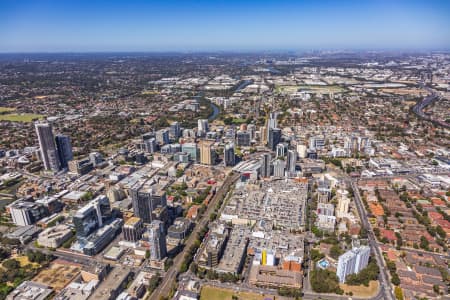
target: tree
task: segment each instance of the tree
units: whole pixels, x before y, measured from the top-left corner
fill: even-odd
[[[335,293],[342,294],[343,290],[339,286],[339,281],[337,275],[329,270],[316,269],[311,272],[311,285],[314,291],[320,293]]]
[[[446,237],[446,233],[440,225],[439,224],[436,228],[436,232],[441,238],[445,239]]]
[[[148,287],[148,291],[150,294],[157,288],[160,283],[162,278],[161,277],[159,273],[156,273],[155,275],[150,278]]]
[[[396,286],[394,290],[394,293],[397,300],[402,300],[404,299],[403,294],[403,292],[401,288],[402,287]]]
[[[392,274],[391,283],[397,286],[400,284],[400,279],[397,273],[393,273],[395,274]]]
[[[321,259],[325,257],[325,255],[318,250],[316,249],[311,249],[310,253],[311,259],[315,262],[320,260]]]
[[[421,236],[420,241],[420,248],[421,248],[428,251],[429,249],[429,243],[427,239],[423,236]]]
[[[20,268],[20,264],[17,260],[13,259],[7,259],[9,260],[5,260],[2,265],[7,269],[10,270],[14,270]]]
[[[439,294],[440,290],[440,289],[439,285],[435,285],[437,284],[433,285],[433,291],[437,294]]]
[[[339,245],[337,244],[335,245],[333,245],[330,249],[330,256],[335,259],[339,259],[338,258],[342,253],[342,251]]]

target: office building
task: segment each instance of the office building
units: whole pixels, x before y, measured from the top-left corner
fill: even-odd
[[[260,172],[262,178],[267,178],[271,176],[271,155],[267,153],[265,153],[262,158],[262,160]]]
[[[176,140],[181,136],[181,130],[179,122],[174,121],[170,126],[169,133],[172,138]]]
[[[280,143],[281,139],[281,129],[277,128],[271,128],[269,129],[268,142],[268,148],[269,148],[273,151],[275,151],[277,145]]]
[[[75,173],[79,175],[84,175],[88,173],[93,170],[94,166],[94,165],[88,156],[85,158],[77,160],[73,160],[69,161],[68,166],[70,172]]]
[[[154,220],[150,225],[149,232],[150,252],[150,256],[152,260],[160,260],[164,259],[167,255],[166,237],[164,227],[164,223],[158,220]]]
[[[287,161],[286,165],[288,172],[293,173],[295,173],[296,167],[297,156],[297,152],[294,150],[288,150],[287,155]]]
[[[279,178],[284,177],[285,173],[285,168],[286,164],[284,160],[276,159],[273,164],[274,173],[274,177],[278,177]]]
[[[58,171],[60,168],[60,163],[58,153],[56,146],[51,124],[47,123],[36,123],[35,127],[38,138],[40,148],[41,158],[43,162],[45,170]]]
[[[198,122],[198,135],[200,136],[204,136],[209,130],[208,120],[206,119],[199,119]]]
[[[97,152],[91,152],[89,155],[89,159],[93,166],[94,167],[95,167],[103,163],[103,157],[101,153]]]
[[[256,138],[256,125],[252,124],[249,124],[247,127],[247,131],[250,135],[250,139],[253,140]]]
[[[61,168],[63,168],[67,169],[68,167],[68,162],[72,160],[73,156],[71,142],[69,137],[64,135],[57,135],[55,139],[56,144],[58,153],[58,157],[60,162]]]
[[[297,144],[296,148],[297,152],[299,158],[306,158],[307,156],[307,147],[305,145],[301,144]]]
[[[109,224],[104,226],[93,233],[86,238],[78,239],[76,243],[80,243],[79,249],[81,249],[84,254],[92,256],[97,254],[104,249],[107,245],[111,243],[120,231],[123,225],[123,219],[116,219]]]
[[[192,228],[192,223],[189,219],[183,218],[180,217],[175,220],[173,225],[171,225],[168,229],[168,236],[171,238],[175,239],[179,239],[181,240],[187,237]]]
[[[230,143],[230,144],[225,145],[224,152],[224,165],[227,166],[234,166],[235,164],[235,159],[234,144]]]
[[[199,160],[200,156],[199,150],[196,143],[184,143],[186,144],[182,144],[182,152],[188,153],[190,155],[190,159],[195,162]]]
[[[199,142],[200,150],[200,161],[202,164],[213,165],[215,161],[215,153],[213,147],[214,142],[212,141],[204,141],[206,140]]]
[[[285,152],[286,148],[284,144],[280,143],[276,145],[276,158],[280,158],[285,156]]]
[[[347,214],[349,210],[350,200],[348,196],[348,191],[341,189],[337,190],[338,202],[336,214],[338,217],[342,217],[346,215]]]
[[[246,147],[250,146],[251,139],[250,137],[250,133],[246,131],[238,131],[236,135],[236,145],[241,147],[242,146]]]
[[[14,202],[7,206],[7,211],[9,211],[12,219],[13,223],[19,226],[24,226],[31,225],[35,223],[41,219],[49,215],[48,209],[43,205],[37,203],[31,202],[26,201],[21,199]]]
[[[11,292],[7,295],[5,299],[10,300],[23,300],[27,299],[38,300],[52,299],[53,289],[49,286],[31,281],[24,281]]]
[[[130,189],[134,214],[134,215],[139,218],[145,223],[151,223],[153,220],[152,212],[159,206],[164,207],[167,205],[166,196],[165,192],[155,186],[150,185],[147,183],[142,184],[138,183]]]
[[[153,153],[157,152],[157,142],[155,138],[153,137],[149,137],[147,138],[142,140],[142,142],[139,141],[137,145],[138,150],[142,150],[148,153]]]
[[[260,144],[265,146],[267,145],[268,137],[268,132],[267,127],[263,126],[261,127],[260,128]]]
[[[156,140],[159,145],[164,145],[170,143],[169,130],[167,129],[161,129],[156,132]]]
[[[313,136],[315,137],[311,137],[309,141],[309,147],[312,151],[314,149],[316,150],[320,150],[324,148],[325,146],[325,138],[321,136]]]
[[[40,246],[51,248],[57,248],[61,246],[64,242],[71,238],[73,234],[71,228],[67,225],[63,224],[59,224],[59,225],[52,227],[46,229],[39,234],[37,241]]]
[[[131,218],[127,220],[123,227],[123,232],[124,240],[135,243],[136,242],[140,240],[144,231],[144,225],[141,219],[137,217],[131,217]]]
[[[270,130],[272,128],[277,128],[277,114],[276,112],[272,112],[269,114],[268,125],[268,129]]]
[[[340,283],[345,283],[346,277],[351,274],[356,274],[366,267],[367,267],[370,255],[370,248],[367,246],[363,246],[354,248],[339,256],[337,270],[337,274]]]
[[[105,221],[111,217],[111,209],[110,205],[109,200],[105,195],[100,195],[83,207],[77,211],[73,218],[73,223],[77,232],[77,236],[82,237],[86,237],[90,235],[95,230],[102,227]]]

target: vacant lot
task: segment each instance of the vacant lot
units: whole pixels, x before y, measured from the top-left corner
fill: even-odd
[[[345,293],[352,292],[354,297],[369,297],[373,296],[377,293],[379,286],[379,285],[378,281],[370,281],[369,286],[367,287],[363,285],[357,286],[352,286],[344,284],[340,284],[340,286],[344,291]]]
[[[236,292],[232,290],[212,287],[210,286],[204,286],[201,291],[200,300],[232,300],[232,295],[238,296],[240,300],[262,300],[267,298],[271,299],[271,296],[265,296],[257,294],[251,293],[240,292]]]

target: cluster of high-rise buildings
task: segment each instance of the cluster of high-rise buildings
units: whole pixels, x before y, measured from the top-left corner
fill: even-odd
[[[44,165],[44,169],[56,172],[62,169],[68,169],[68,162],[72,160],[73,156],[71,142],[69,137],[64,135],[58,135],[54,136],[52,126],[50,123],[36,123],[35,126],[40,148],[41,159]]]

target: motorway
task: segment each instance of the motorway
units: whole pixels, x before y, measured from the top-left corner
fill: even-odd
[[[161,283],[155,291],[151,295],[150,299],[158,299],[161,297],[165,297],[169,295],[171,289],[186,254],[197,238],[197,233],[203,228],[208,225],[209,221],[209,215],[214,211],[217,201],[225,196],[231,186],[239,177],[239,173],[231,173],[227,178],[221,187],[214,196],[211,200],[201,218],[188,238],[184,246],[183,251],[178,254],[174,259],[174,263],[165,274],[163,279]]]
[[[445,122],[436,120],[431,118],[430,116],[425,114],[423,111],[424,108],[429,105],[437,99],[440,99],[440,96],[432,89],[427,87],[422,84],[419,85],[426,90],[431,93],[430,94],[416,104],[412,109],[415,114],[423,119],[430,121],[436,124],[446,128],[450,128],[449,124]]]

